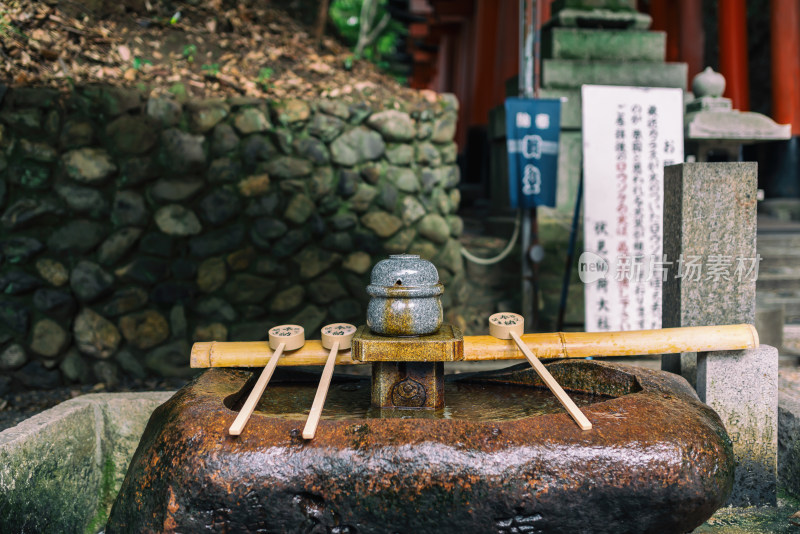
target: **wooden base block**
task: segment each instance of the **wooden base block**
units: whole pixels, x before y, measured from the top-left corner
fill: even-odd
[[[464,356],[463,347],[463,335],[459,329],[449,324],[443,324],[436,333],[428,335],[401,337],[395,337],[383,336],[372,333],[366,325],[359,327],[352,340],[351,356],[355,361],[368,362],[434,362],[457,361],[463,360]]]
[[[374,362],[372,366],[371,398],[373,407],[384,409],[439,409],[444,408],[444,364],[440,362]]]

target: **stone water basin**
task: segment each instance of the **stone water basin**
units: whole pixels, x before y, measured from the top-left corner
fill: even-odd
[[[241,437],[228,436],[227,429],[260,369],[209,369],[153,413],[111,513],[106,532],[328,532],[332,533],[433,532],[689,532],[725,503],[733,483],[734,462],[730,442],[717,415],[700,401],[683,378],[663,372],[596,361],[577,360],[548,363],[548,369],[573,397],[595,427],[581,432],[528,367],[491,373],[451,376],[446,388],[446,408],[437,412],[420,410],[383,413],[369,406],[369,381],[335,377],[315,439],[304,441],[300,435],[317,383],[298,373],[276,374]]]

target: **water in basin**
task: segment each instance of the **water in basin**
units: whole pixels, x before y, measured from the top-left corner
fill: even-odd
[[[564,409],[550,391],[536,387],[491,384],[450,382],[445,385],[445,408],[441,410],[392,410],[392,416],[400,418],[432,418],[480,421],[505,421],[555,413],[565,413]],[[266,390],[256,408],[255,414],[289,420],[305,421],[314,398],[317,383],[271,384]],[[367,419],[387,416],[386,410],[381,411],[370,407],[370,381],[363,380],[332,384],[328,393],[321,419],[326,420]],[[609,396],[570,392],[570,397],[580,407],[614,398]],[[241,392],[226,398],[225,405],[236,412],[240,409],[251,388],[249,383]]]

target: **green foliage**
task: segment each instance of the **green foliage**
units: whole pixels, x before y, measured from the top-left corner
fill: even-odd
[[[138,56],[135,56],[132,61],[132,67],[136,70],[140,70],[145,64],[152,65],[152,61],[148,60],[149,59],[144,59]]]
[[[172,85],[168,91],[176,97],[180,102],[186,99],[188,95],[184,84],[180,83],[177,83]]]
[[[350,47],[355,48],[358,41],[361,22],[360,19],[363,0],[332,0],[329,12],[330,16],[340,35]],[[363,58],[370,60],[384,70],[390,68],[386,57],[394,51],[398,37],[405,32],[404,26],[398,21],[390,20],[389,24],[382,31],[374,43],[364,49]],[[387,14],[386,7],[386,0],[379,0],[378,6],[371,28],[375,26]],[[345,61],[345,68],[349,69],[352,65],[353,57]]]
[[[188,44],[184,45],[182,54],[185,59],[190,63],[192,63],[197,53],[197,46],[194,44]]]
[[[213,76],[217,75],[219,73],[220,69],[219,63],[215,63],[211,64],[206,64],[202,65],[201,69],[206,73]]]
[[[18,39],[28,40],[29,38],[25,33],[13,24],[8,16],[8,12],[4,10],[0,11],[0,37],[5,37],[20,40]]]
[[[269,89],[270,86],[269,81],[273,73],[273,69],[268,67],[260,68],[256,82],[265,90]]]
[[[329,14],[339,33],[351,47],[355,47],[358,39],[360,24],[359,18],[361,10],[362,0],[333,0],[330,5]],[[378,9],[380,16],[383,10]]]

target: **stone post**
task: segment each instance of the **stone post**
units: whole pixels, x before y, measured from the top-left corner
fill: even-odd
[[[664,178],[664,226],[663,251],[669,264],[662,295],[662,327],[702,326],[720,324],[755,323],[755,273],[737,275],[737,268],[748,269],[756,255],[756,183],[757,167],[755,163],[686,163],[666,167]],[[663,356],[662,369],[681,374],[696,387],[696,358],[693,354]],[[710,276],[712,268],[724,272],[724,276]]]
[[[778,397],[778,350],[765,344],[756,349],[740,351],[724,351],[699,353],[697,364],[697,392],[701,400],[715,410],[720,417],[733,443],[737,463],[733,493],[728,503],[737,506],[766,505],[777,505]]]
[[[758,266],[756,247],[756,209],[757,167],[755,163],[685,163],[664,168],[664,244],[668,273],[664,281],[662,323],[664,327],[698,326],[755,322],[755,284]],[[777,349],[764,346],[753,350],[704,353],[698,359],[694,354],[666,355],[662,358],[662,368],[682,375],[695,386],[701,399],[717,411],[731,437],[738,464],[735,485],[730,504],[739,505],[776,504],[777,429]]]

